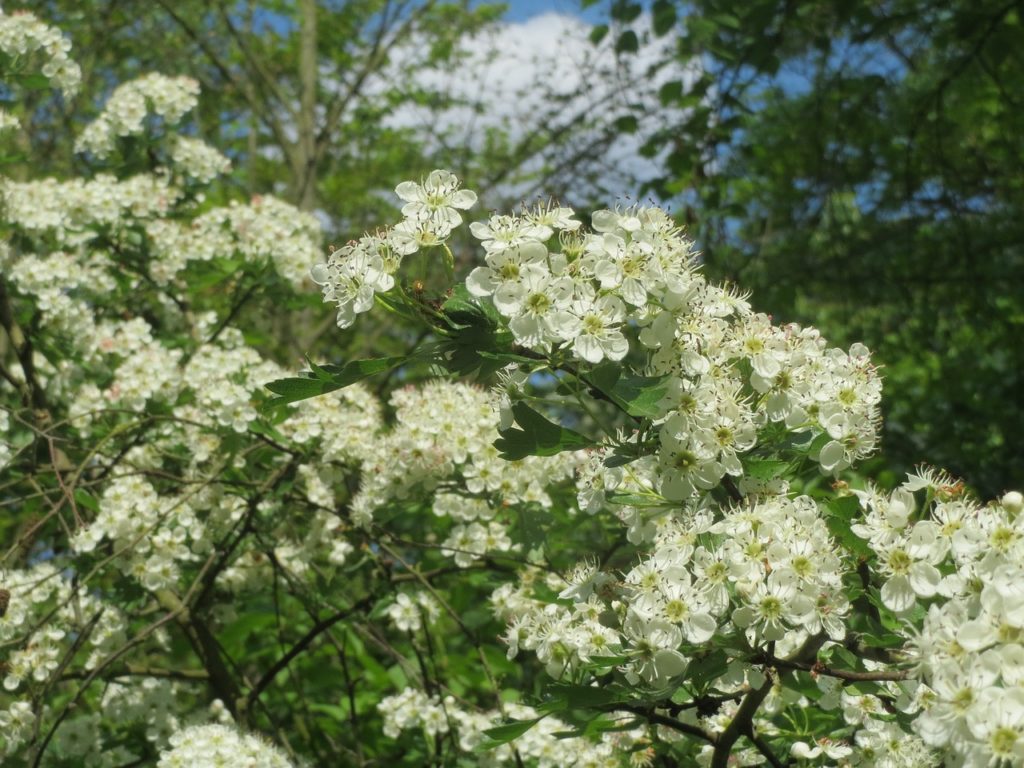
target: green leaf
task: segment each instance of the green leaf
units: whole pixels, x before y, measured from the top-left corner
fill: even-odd
[[[639,42],[636,33],[632,30],[625,30],[619,37],[616,43],[615,48],[616,52],[621,53],[636,53],[639,47]]]
[[[637,460],[639,456],[629,453],[620,453],[617,448],[615,451],[604,460],[603,465],[609,468],[614,468],[627,465]]]
[[[511,350],[512,336],[490,299],[484,299],[472,296],[463,284],[452,290],[451,296],[442,306],[445,318],[454,333],[440,345],[441,357],[439,361],[449,372],[459,376],[468,376],[475,373],[483,379],[510,362],[523,362],[520,358],[511,359],[507,353]]]
[[[96,498],[81,488],[76,488],[73,495],[77,504],[95,513],[99,513],[100,509],[99,504]]]
[[[324,703],[313,702],[309,704],[310,711],[321,713],[337,721],[346,721],[349,716],[347,709],[338,705],[328,704]]]
[[[711,19],[719,25],[725,27],[732,29],[740,29],[740,23],[738,19],[735,15],[723,13],[712,16]]]
[[[539,717],[530,720],[522,721],[512,721],[483,731],[485,738],[477,748],[479,750],[489,750],[518,738],[528,731],[543,718]]]
[[[663,497],[652,495],[643,495],[615,492],[606,495],[606,500],[612,504],[639,507],[659,507],[670,506],[671,502],[666,501]]]
[[[595,387],[632,416],[643,418],[657,418],[663,414],[663,410],[659,405],[667,393],[670,376],[651,377],[639,376],[621,376],[622,368],[616,363],[606,363],[595,368],[590,375],[589,380]]]
[[[266,388],[278,396],[267,401],[263,406],[264,411],[281,405],[299,401],[341,389],[375,374],[391,370],[407,361],[407,357],[388,357],[353,361],[340,366],[320,366],[310,363],[311,370],[303,377],[281,379],[265,384]]]
[[[510,359],[505,352],[511,348],[512,334],[504,328],[492,328],[483,323],[460,326],[454,336],[441,343],[439,347],[440,355],[438,362],[451,373],[460,376],[469,376],[475,373],[481,377],[487,377],[510,362],[523,362],[518,359]]]
[[[513,403],[512,409],[515,421],[522,429],[511,428],[501,432],[501,436],[493,443],[501,452],[502,457],[508,460],[517,460],[531,455],[542,456],[550,456],[568,450],[578,450],[592,446],[594,443],[583,435],[554,423],[521,402]]]
[[[751,457],[749,458],[744,458],[743,463],[744,474],[753,479],[767,482],[783,474],[789,466],[789,462],[783,460],[766,458]]]
[[[637,117],[633,115],[627,115],[618,118],[614,121],[614,125],[617,130],[622,133],[629,134],[635,133],[638,130],[639,124]]]
[[[49,78],[44,75],[35,73],[24,75],[16,75],[15,78],[20,86],[28,90],[48,90],[54,88]]]
[[[585,686],[566,684],[552,684],[544,691],[551,697],[538,707],[538,711],[549,713],[559,712],[571,709],[598,709],[618,703],[623,700],[623,696],[620,692],[604,687]]]
[[[453,290],[451,295],[442,306],[442,310],[448,320],[456,327],[464,327],[483,324],[491,328],[498,327],[501,323],[501,318],[490,299],[483,299],[473,296],[463,284],[459,284]]]
[[[695,686],[706,686],[727,672],[729,664],[729,655],[723,650],[715,650],[701,658],[694,658],[689,667],[689,682]]]
[[[288,443],[288,439],[283,435],[271,424],[257,420],[249,423],[248,431],[253,434],[262,434],[280,443]]]
[[[632,2],[629,0],[614,0],[611,4],[610,13],[611,18],[623,22],[632,22],[640,16],[643,10],[642,5],[637,2]]]
[[[596,25],[591,31],[590,36],[590,41],[595,45],[599,44],[606,36],[609,30],[608,25],[604,24],[600,25]]]
[[[828,504],[825,516],[825,522],[832,536],[849,551],[860,557],[869,558],[873,555],[873,551],[867,542],[855,534],[850,527],[854,520],[858,519],[861,513],[859,501],[853,495],[832,499]]]
[[[681,80],[674,80],[664,83],[660,88],[658,94],[660,102],[664,106],[678,102],[683,94],[683,84]]]
[[[662,37],[673,29],[677,20],[677,14],[674,4],[668,0],[658,0],[653,4],[652,13],[652,28],[655,36]]]
[[[510,353],[497,353],[480,350],[478,353],[480,357],[501,362],[503,365],[511,363],[532,365],[530,366],[539,367],[543,366],[542,361],[521,355]]]

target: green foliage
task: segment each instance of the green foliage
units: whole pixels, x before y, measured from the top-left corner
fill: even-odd
[[[493,443],[501,452],[502,457],[508,460],[515,460],[530,456],[551,456],[564,451],[578,450],[592,446],[594,442],[579,433],[561,426],[552,422],[522,402],[517,402],[512,405],[512,412],[516,423],[520,428],[511,428],[501,431],[501,436]]]
[[[303,377],[281,379],[268,383],[265,387],[279,396],[266,401],[264,408],[269,409],[282,405],[299,401],[341,389],[376,374],[389,371],[409,361],[403,357],[393,357],[353,361],[339,366],[333,365],[319,366],[310,362],[310,371]]]
[[[670,376],[650,377],[627,374],[620,365],[608,362],[597,366],[589,375],[589,381],[606,396],[631,416],[641,418],[656,418],[662,415],[664,409],[661,404],[667,393]]]
[[[1011,486],[1024,452],[1024,411],[1017,406],[1024,383],[1022,288],[1024,281],[1024,183],[1024,118],[1015,95],[1024,85],[1021,9],[1015,3],[909,0],[884,5],[814,0],[796,2],[703,0],[693,3],[652,3],[656,32],[676,13],[682,20],[674,66],[691,73],[662,85],[660,99],[681,109],[679,119],[648,141],[650,155],[666,152],[666,173],[652,186],[660,195],[682,199],[681,217],[699,243],[708,274],[751,288],[758,308],[784,319],[814,325],[836,343],[865,342],[884,369],[887,387],[884,445],[896,477],[924,459],[952,469],[988,496]],[[612,17],[624,23],[630,16],[614,3]]]
[[[485,730],[483,734],[487,737],[477,748],[482,751],[486,751],[511,741],[523,735],[543,718],[536,718],[531,720],[521,721],[513,721]]]

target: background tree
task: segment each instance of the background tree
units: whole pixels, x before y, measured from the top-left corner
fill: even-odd
[[[708,272],[752,288],[760,307],[788,319],[815,323],[837,342],[865,341],[884,366],[888,396],[884,444],[897,472],[929,457],[966,476],[987,494],[1007,487],[1024,454],[1024,414],[1019,407],[1024,356],[1022,297],[1024,276],[1024,143],[1020,91],[1024,76],[1020,2],[903,0],[878,3],[823,2],[819,0],[699,0],[687,4],[660,1],[649,6],[658,32],[675,36],[679,49],[667,68],[701,64],[702,73],[691,88],[678,79],[662,87],[662,100],[688,110],[686,119],[671,124],[647,146],[650,154],[671,147],[664,176],[652,187],[660,196],[684,200],[682,214],[701,247]],[[615,1],[609,10],[622,48],[634,45],[632,26],[646,6]]]
[[[625,135],[626,150],[609,151],[623,142],[623,129],[637,131],[659,119],[659,109],[638,120],[629,111],[641,101],[657,106],[644,64],[615,57],[609,46],[594,49],[586,39],[586,25],[552,17],[547,31],[541,25],[522,34],[552,33],[551,57],[571,56],[570,78],[509,49],[518,41],[497,22],[505,7],[498,5],[433,0],[47,0],[38,11],[68,31],[82,55],[83,90],[74,101],[55,103],[41,92],[22,112],[25,146],[30,135],[46,161],[30,170],[59,173],[83,167],[69,139],[91,117],[114,85],[150,71],[193,76],[203,88],[193,130],[233,159],[235,171],[226,186],[208,191],[211,201],[272,193],[304,210],[316,210],[329,242],[341,244],[397,213],[389,193],[399,181],[449,166],[476,188],[487,206],[501,207],[541,193],[588,202],[633,188],[636,138]],[[292,311],[266,313],[244,282],[234,284],[240,313],[277,358],[296,362],[300,353],[314,351],[333,321],[312,295],[291,299],[284,308]],[[332,340],[331,359],[406,350],[416,336],[391,326]],[[457,259],[469,258],[465,243],[455,244]]]

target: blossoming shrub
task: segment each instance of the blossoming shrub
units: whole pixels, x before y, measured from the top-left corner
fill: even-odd
[[[204,191],[230,161],[186,133],[197,85],[153,74],[116,88],[99,118],[79,135],[84,161],[104,170],[78,179],[4,179],[0,185],[0,431],[2,566],[0,577],[0,744],[10,765],[467,765],[606,766],[681,765],[988,766],[1024,763],[1024,550],[1020,493],[983,506],[957,480],[925,467],[894,491],[842,480],[843,472],[877,449],[880,378],[864,346],[834,350],[815,332],[758,315],[739,289],[707,283],[686,234],[660,209],[635,206],[583,215],[551,203],[479,218],[468,226],[481,248],[463,280],[449,242],[478,200],[443,169],[397,187],[403,221],[320,256],[318,221],[271,197],[214,207]],[[315,282],[345,328],[391,313],[421,330],[408,355],[318,364],[297,375],[268,357],[244,322],[313,290]],[[0,15],[0,47],[12,86],[36,85],[30,64],[65,90],[76,81],[62,36],[27,15]]]

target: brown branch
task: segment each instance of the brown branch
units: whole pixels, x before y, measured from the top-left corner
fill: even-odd
[[[304,651],[322,634],[339,622],[370,607],[376,599],[376,595],[371,594],[358,601],[349,607],[319,621],[298,641],[265,672],[248,693],[245,700],[245,709],[247,709],[273,681],[276,676],[295,658]]]
[[[819,663],[813,663],[796,660],[789,660],[767,657],[763,659],[765,664],[778,668],[810,672],[814,675],[823,675],[836,678],[848,682],[876,682],[908,680],[911,674],[906,670],[855,671],[832,668]]]
[[[33,740],[38,738],[44,710],[40,705],[52,685],[59,681],[64,671],[77,653],[91,635],[101,617],[106,612],[106,607],[101,607],[81,630],[70,647],[61,660],[58,666],[51,674],[43,686],[33,698],[33,709],[40,707],[36,712],[36,716],[34,724]],[[56,731],[56,725],[49,730],[40,744],[33,763],[34,768],[39,765],[46,748]]]
[[[199,48],[211,64],[244,98],[255,115],[269,128],[278,144],[287,157],[291,149],[281,122],[275,118],[274,109],[268,109],[268,104],[262,102],[247,79],[238,77],[221,58],[207,40],[205,35],[196,29],[176,11],[173,3],[168,0],[155,0],[163,9]]]
[[[168,612],[162,617],[146,627],[110,655],[88,673],[75,695],[66,703],[49,730],[42,745],[35,749],[33,768],[39,767],[46,744],[50,741],[62,722],[81,700],[93,682],[100,677],[104,670],[136,646],[140,644],[150,635],[165,624],[175,619],[179,612],[186,610],[194,595],[196,586],[213,560],[212,554],[201,569],[197,577],[182,600],[179,608]]]
[[[47,410],[47,404],[43,388],[37,379],[33,357],[34,353],[31,341],[24,333],[14,317],[6,284],[0,279],[0,327],[4,328],[10,340],[23,372],[25,383],[22,390],[26,405],[30,405],[39,410]]]
[[[204,669],[166,669],[128,663],[122,668],[113,670],[106,674],[102,675],[102,679],[113,679],[127,677],[141,677],[162,678],[197,682],[209,680],[209,673]],[[61,680],[85,679],[91,672],[87,670],[79,670],[65,673],[61,676]]]
[[[605,711],[611,712],[618,711],[627,711],[642,717],[652,724],[660,725],[701,740],[714,745],[718,738],[712,733],[706,731],[698,726],[680,721],[672,717],[655,712],[653,708],[646,708],[634,705],[616,703],[608,707]]]
[[[751,691],[745,696],[732,720],[718,738],[711,761],[711,768],[727,768],[733,745],[742,736],[746,736],[753,741],[756,737],[753,726],[753,721],[758,709],[771,691],[774,683],[770,675],[760,688]],[[815,657],[826,638],[824,634],[810,637],[789,659],[781,661],[783,663],[802,663]],[[775,661],[773,655],[774,643],[770,643],[768,657]]]
[[[765,739],[752,731],[748,736],[750,740],[758,750],[771,764],[775,768],[784,768],[785,764],[775,755],[770,746]]]

